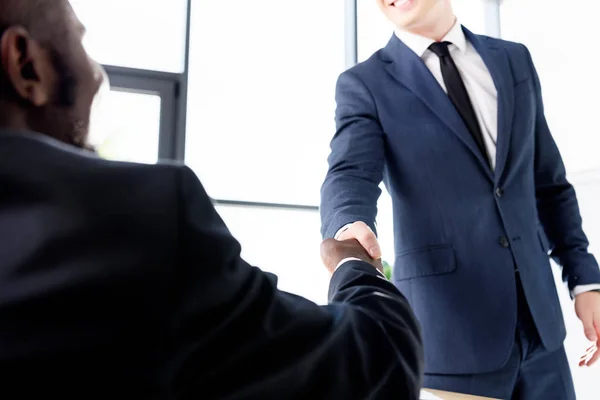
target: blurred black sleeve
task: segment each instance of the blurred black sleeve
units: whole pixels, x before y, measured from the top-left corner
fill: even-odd
[[[227,229],[195,175],[185,166],[180,173],[180,245],[172,328],[176,356],[173,360],[173,380],[176,397],[182,399],[293,399],[360,399],[375,398],[418,399],[423,368],[421,339],[418,324],[405,298],[369,264],[358,261],[347,262],[336,271],[331,281],[329,295],[330,305],[318,306],[303,298],[277,290],[274,278],[240,259],[240,246]],[[290,243],[290,257],[293,257],[293,243]]]

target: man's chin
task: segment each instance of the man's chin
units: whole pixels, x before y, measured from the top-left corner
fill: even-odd
[[[412,30],[418,25],[417,21],[415,21],[415,18],[410,15],[406,15],[401,19],[397,21],[396,26],[401,30],[410,32]]]

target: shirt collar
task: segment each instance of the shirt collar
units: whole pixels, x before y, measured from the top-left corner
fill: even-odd
[[[434,40],[403,30],[396,30],[395,33],[398,38],[414,52],[420,57],[423,57],[431,44],[435,42]],[[451,29],[444,37],[441,41],[448,41],[458,48],[463,55],[467,49],[467,41],[461,25],[457,20]]]

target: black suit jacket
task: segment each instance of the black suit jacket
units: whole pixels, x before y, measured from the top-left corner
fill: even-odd
[[[404,297],[367,263],[349,262],[334,273],[330,289],[330,305],[320,307],[300,297],[277,290],[275,279],[240,259],[240,247],[218,215],[195,175],[187,167],[174,165],[144,165],[106,161],[37,134],[0,132],[0,398],[54,397],[151,399],[158,398],[205,399],[355,399],[376,398],[417,399],[422,371],[420,334],[416,321]]]

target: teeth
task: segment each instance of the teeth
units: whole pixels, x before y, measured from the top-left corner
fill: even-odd
[[[394,6],[399,8],[403,6],[412,0],[398,0],[393,3]]]

